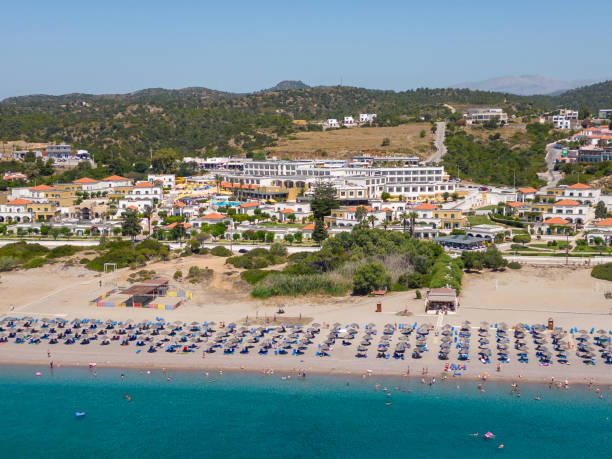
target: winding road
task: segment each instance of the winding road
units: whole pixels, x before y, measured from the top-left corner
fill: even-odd
[[[436,138],[434,142],[435,146],[437,150],[427,161],[436,163],[441,161],[442,157],[446,154],[447,150],[445,144],[444,145],[446,123],[442,121],[443,122],[437,122]]]
[[[538,173],[538,178],[546,180],[547,184],[541,190],[547,190],[550,188],[555,187],[562,178],[563,177],[563,173],[559,171],[555,171],[554,169],[556,161],[561,155],[561,149],[554,148],[557,142],[553,142],[546,146],[546,155],[545,159],[547,167],[547,171],[542,173]]]

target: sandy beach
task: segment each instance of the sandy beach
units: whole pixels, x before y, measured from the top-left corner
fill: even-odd
[[[512,328],[516,323],[545,324],[552,317],[555,326],[568,330],[612,330],[611,300],[606,299],[607,283],[590,277],[588,269],[569,267],[530,267],[498,273],[465,274],[458,314],[442,316],[424,314],[423,300],[417,300],[413,291],[389,294],[383,297],[301,298],[274,298],[266,301],[249,298],[248,287],[239,280],[238,270],[225,265],[222,258],[207,256],[149,265],[156,275],[170,277],[178,268],[185,272],[193,265],[212,268],[216,273],[210,283],[194,285],[187,282],[178,283],[179,287],[193,292],[193,299],[174,311],[126,308],[103,308],[92,306],[89,301],[110,287],[128,285],[126,278],[132,271],[124,270],[102,276],[77,266],[66,267],[56,264],[32,270],[3,273],[0,280],[4,294],[0,299],[1,316],[29,316],[40,319],[60,317],[67,320],[88,318],[103,321],[152,321],[161,316],[168,322],[199,323],[208,322],[245,324],[248,316],[249,328],[276,318],[281,321],[302,318],[305,328],[314,322],[321,323],[321,330],[303,355],[261,355],[256,352],[228,354],[219,351],[202,356],[203,343],[192,353],[147,352],[133,344],[121,347],[117,341],[103,347],[93,340],[89,345],[39,344],[17,344],[10,340],[0,346],[0,364],[27,364],[48,366],[51,360],[56,364],[85,366],[94,361],[99,367],[170,368],[205,370],[229,369],[251,371],[274,370],[278,372],[304,371],[349,374],[373,373],[422,377],[423,369],[428,369],[425,377],[478,378],[487,372],[490,380],[496,379],[548,381],[552,378],[578,383],[593,379],[602,383],[612,383],[612,367],[598,357],[595,365],[586,365],[577,357],[575,336],[570,335],[569,365],[540,366],[536,358],[534,344],[528,343],[529,363],[519,363],[515,350],[510,350],[508,363],[501,364],[501,371],[496,371],[497,360],[485,365],[477,357],[477,329],[482,320],[494,325],[505,321]],[[411,347],[403,359],[377,358],[375,349],[386,323],[397,328],[390,341],[391,349],[400,341],[400,324],[411,326],[429,324],[432,330],[427,337],[427,350],[420,359],[412,359],[410,351],[416,345],[414,332],[407,340]],[[472,323],[472,349],[469,362],[459,362],[456,348],[451,349],[448,361],[438,360],[442,328],[448,324],[456,329],[466,320]],[[346,347],[337,340],[326,357],[316,356],[317,350],[335,323],[343,327],[353,323],[359,325],[354,343]],[[377,331],[367,358],[356,358],[356,347],[364,336],[367,323],[374,324]],[[452,372],[443,372],[445,364],[466,364],[459,377]],[[285,312],[281,319],[275,315],[280,305]],[[382,313],[375,312],[377,300],[382,302]],[[493,337],[496,329],[490,328]]]

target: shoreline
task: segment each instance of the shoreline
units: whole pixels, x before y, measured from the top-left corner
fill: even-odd
[[[570,386],[582,385],[587,386],[591,380],[592,385],[612,387],[612,368],[608,369],[609,377],[598,377],[598,375],[577,377],[573,375],[535,375],[530,371],[526,371],[527,375],[510,375],[505,372],[490,372],[484,366],[478,375],[472,371],[455,376],[452,371],[446,372],[442,369],[433,371],[429,370],[426,374],[412,371],[408,374],[395,371],[388,369],[366,370],[334,368],[317,368],[301,365],[286,365],[287,362],[271,362],[282,364],[257,368],[251,365],[222,365],[216,364],[204,365],[187,364],[183,362],[145,362],[141,364],[136,362],[101,362],[92,360],[88,362],[72,361],[54,361],[53,372],[62,368],[83,369],[94,371],[101,369],[120,370],[124,369],[144,371],[176,371],[190,373],[197,373],[208,372],[221,373],[262,374],[268,376],[277,376],[296,375],[301,371],[311,374],[337,377],[341,376],[362,377],[366,379],[374,378],[379,376],[399,378],[409,380],[425,380],[426,385],[432,378],[436,378],[437,382],[476,382],[513,383],[518,382],[532,384],[549,384],[553,376],[556,385],[567,380]],[[28,367],[40,371],[44,369],[49,371],[49,360],[37,359],[28,361],[0,359],[0,368],[7,366]],[[95,363],[95,367],[90,367],[90,363]],[[487,371],[486,378],[481,377]]]

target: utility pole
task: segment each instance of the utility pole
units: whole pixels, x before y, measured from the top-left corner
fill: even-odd
[[[567,227],[566,230],[566,267],[569,263],[568,264],[569,251],[569,230]]]

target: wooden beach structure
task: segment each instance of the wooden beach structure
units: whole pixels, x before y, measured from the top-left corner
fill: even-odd
[[[451,288],[434,288],[427,291],[425,299],[425,313],[430,314],[445,313],[452,314],[456,313],[459,307],[459,302],[455,290]]]

